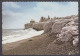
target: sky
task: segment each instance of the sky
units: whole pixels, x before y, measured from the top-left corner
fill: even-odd
[[[30,20],[33,19],[38,22],[40,20],[41,16],[46,17],[47,19],[48,15],[52,18],[57,17],[63,17],[73,15],[77,15],[78,13],[78,2],[2,2],[2,24],[3,22],[2,27],[4,29],[24,29],[24,24],[29,23]]]

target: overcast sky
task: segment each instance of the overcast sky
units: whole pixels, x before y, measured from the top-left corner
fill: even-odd
[[[19,29],[24,28],[24,24],[29,23],[30,20],[33,19],[36,21],[39,21],[41,16],[48,17],[48,15],[52,18],[56,16],[59,17],[73,15],[77,15],[78,13],[78,2],[2,2],[2,23],[3,21],[2,28],[5,29]]]

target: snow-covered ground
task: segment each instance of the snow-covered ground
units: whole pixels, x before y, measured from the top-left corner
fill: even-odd
[[[44,31],[43,30],[39,31],[37,31],[31,28],[24,30],[5,30],[7,31],[2,30],[2,44],[4,44],[14,42],[19,41],[24,39],[31,38],[31,37],[39,35],[43,33]]]

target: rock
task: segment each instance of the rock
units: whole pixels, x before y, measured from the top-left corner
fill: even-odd
[[[65,19],[71,19],[71,16],[66,16]]]
[[[33,25],[33,29],[39,30],[43,30],[43,27],[45,22],[40,22],[38,23],[34,23]]]
[[[69,51],[68,55],[72,55],[79,54],[79,51],[77,50],[71,50],[73,51]],[[75,49],[77,49],[76,47]]]
[[[33,24],[32,23],[28,23],[26,24],[25,25],[25,29],[32,28],[33,26]]]
[[[73,42],[73,46],[78,46],[79,39],[77,35],[76,37],[72,37],[74,38]]]
[[[61,32],[62,28],[64,27],[66,23],[64,22],[57,22],[53,24],[52,27],[51,33],[56,33],[56,34]]]
[[[75,17],[74,20],[75,23],[78,23],[78,17]]]
[[[48,15],[48,18],[42,17],[41,18],[39,22],[45,22],[51,19],[50,18]]]
[[[43,17],[41,17],[40,22],[44,22],[45,18]]]
[[[35,20],[31,19],[30,23],[35,23]]]
[[[70,31],[71,32],[77,30],[78,30],[78,26],[67,26],[63,27],[61,32]]]
[[[79,35],[78,30],[72,30],[71,33],[73,36],[78,36]]]
[[[51,21],[46,23],[45,22],[43,29],[44,29],[44,33],[46,33],[52,30],[53,21],[52,23]]]
[[[72,21],[68,23],[67,22],[66,26],[75,26],[75,22],[73,21]]]
[[[78,15],[73,15],[64,17],[66,19],[75,19],[73,18],[78,17]]]
[[[72,36],[78,36],[78,26],[65,26],[67,27],[63,27],[60,34],[59,35],[60,40],[63,41],[69,41],[70,40]]]
[[[75,23],[75,26],[79,26],[79,23]]]
[[[33,28],[33,23],[35,23],[35,20],[31,19],[30,23],[25,24],[25,29],[32,28]]]
[[[68,27],[71,28],[69,30],[73,36],[78,35],[79,34],[78,30],[79,32],[78,27],[79,26],[72,26]]]
[[[49,15],[48,18],[49,19],[50,19]]]
[[[67,41],[69,41],[70,40],[72,36],[70,32],[68,31],[64,32],[59,35],[59,37],[62,42]]]

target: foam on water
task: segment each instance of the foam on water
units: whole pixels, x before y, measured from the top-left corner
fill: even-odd
[[[14,42],[19,41],[24,39],[31,38],[31,37],[39,35],[43,33],[44,31],[43,30],[39,31],[33,30],[35,29],[29,28],[31,29],[24,30],[12,31],[14,32],[10,35],[2,37],[2,41],[3,39],[2,44],[4,44]]]

